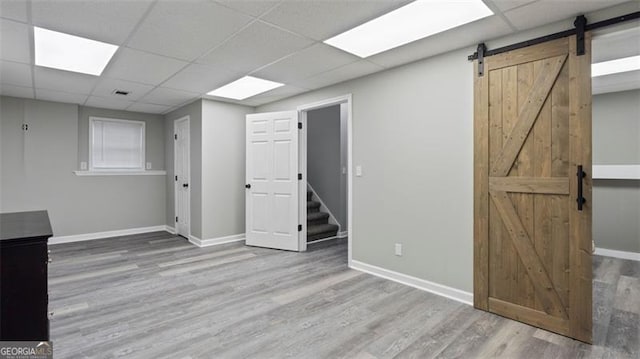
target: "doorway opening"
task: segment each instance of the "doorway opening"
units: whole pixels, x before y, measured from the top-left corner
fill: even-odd
[[[300,251],[306,250],[308,244],[337,239],[348,239],[348,257],[351,262],[352,212],[352,142],[351,95],[347,95],[297,107],[301,126],[299,144],[299,167],[302,179],[299,185],[299,208],[301,228],[300,235]]]
[[[190,119],[188,115],[174,121],[174,192],[175,228],[176,234],[188,239],[190,238],[190,189],[189,185],[190,181]]]
[[[328,226],[332,222],[327,218],[325,229],[331,227],[335,238],[339,234],[347,238],[348,265],[351,265],[353,232],[352,227],[352,127],[351,94],[301,106],[296,110],[247,114],[246,119],[246,187],[245,245],[295,251],[307,251],[307,202],[319,202],[311,204],[320,212],[323,205],[318,199],[321,194],[311,192],[311,201],[307,201],[308,196],[307,139],[308,118],[311,111],[337,106],[338,113],[342,113],[341,126],[343,135],[339,141],[346,154],[346,166],[342,166],[345,158],[338,159],[338,174],[346,176],[346,189],[343,181],[342,190],[347,195],[343,197],[346,202],[346,216],[339,225],[335,214],[340,210],[331,211],[335,219],[335,226]],[[321,230],[323,234],[329,232]]]

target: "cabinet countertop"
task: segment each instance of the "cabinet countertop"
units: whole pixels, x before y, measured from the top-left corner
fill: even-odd
[[[47,211],[45,209],[40,211],[19,212],[11,213],[0,213],[0,241],[20,240],[22,239],[26,240],[35,238],[50,237],[53,235]]]

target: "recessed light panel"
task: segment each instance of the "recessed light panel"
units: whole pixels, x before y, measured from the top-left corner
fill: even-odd
[[[323,42],[363,58],[436,34],[494,14],[481,0],[418,0],[329,39]]]
[[[35,65],[69,71],[99,76],[102,72],[118,48],[118,46],[67,34],[36,27],[34,27],[35,57]]]
[[[629,57],[608,61],[592,64],[592,77],[595,77],[624,72],[640,70],[640,56],[635,56]]]
[[[283,84],[250,76],[246,76],[233,82],[207,93],[207,95],[222,97],[238,100],[242,100],[278,87],[283,86]]]

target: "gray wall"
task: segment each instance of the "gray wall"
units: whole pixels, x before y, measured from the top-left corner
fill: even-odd
[[[207,100],[202,100],[203,115],[202,122],[202,171],[203,181],[202,204],[203,208],[202,229],[202,239],[215,238],[244,233],[245,229],[245,138],[246,114],[255,112],[252,107],[238,105]]]
[[[245,203],[245,169],[245,114],[254,112],[252,107],[238,105],[206,100],[197,100],[170,113],[165,116],[167,185],[166,190],[167,225],[173,226],[175,216],[173,179],[174,121],[186,115],[190,115],[191,197],[191,235],[201,239],[209,239],[244,233]]]
[[[466,56],[476,50],[472,46],[409,64],[258,107],[257,112],[291,110],[299,106],[351,93],[353,97],[353,166],[362,166],[363,176],[353,178],[353,233],[348,233],[352,239],[353,259],[465,291],[472,292],[473,263],[473,68]],[[572,28],[573,18],[563,21],[487,42],[490,49]],[[627,13],[637,5],[629,3],[616,8],[587,15],[591,22]],[[404,255],[399,257],[394,255],[394,243],[404,243]]]
[[[111,176],[79,177],[72,172],[79,169],[79,107],[75,105],[7,97],[0,97],[0,143],[2,163],[0,169],[0,211],[5,212],[48,209],[55,236],[62,236],[161,225],[165,224],[165,176]],[[23,121],[29,124],[29,131],[23,132],[21,128]],[[163,142],[153,138],[150,142]],[[127,115],[121,112],[114,115]],[[160,158],[164,155],[155,153]]]
[[[465,57],[474,49],[468,48],[428,59],[256,108],[258,112],[294,109],[298,106],[350,93],[353,95],[353,166],[362,165],[363,176],[353,178],[353,233],[349,234],[353,240],[353,259],[467,291],[472,291],[473,197],[473,113],[472,65]],[[404,255],[400,257],[394,255],[394,243],[404,243]]]
[[[141,121],[145,122],[145,131],[146,135],[145,144],[145,154],[146,162],[152,162],[152,170],[161,170],[165,168],[165,146],[164,133],[165,129],[163,116],[161,115],[124,111],[79,106],[79,111],[78,134],[78,162],[77,167],[80,168],[80,162],[88,162],[89,156],[89,117],[101,117],[117,119]]]
[[[189,185],[190,191],[190,219],[191,235],[202,238],[202,128],[202,100],[197,100],[191,103],[173,111],[165,115],[165,167],[167,172],[166,191],[166,224],[171,227],[175,226],[174,183],[174,121],[185,116],[190,116],[190,181]]]
[[[619,164],[640,165],[640,90],[595,95],[593,99],[593,165],[606,165]],[[640,180],[595,180],[593,191],[594,210],[593,219],[593,235],[597,247],[625,251],[640,252]]]
[[[346,226],[346,208],[342,208],[345,202],[341,199],[341,182],[342,177],[341,170],[341,121],[340,104],[307,112],[307,180],[334,216],[341,226]]]
[[[595,95],[592,100],[593,126],[593,165],[620,164],[633,164],[640,165],[640,90],[634,90]]]

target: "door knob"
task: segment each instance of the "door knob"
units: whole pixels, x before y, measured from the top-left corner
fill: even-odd
[[[189,184],[188,183],[184,183],[183,186],[184,188],[188,188],[189,186]]]
[[[251,188],[251,184],[247,184],[246,183],[245,188],[250,189]]]

